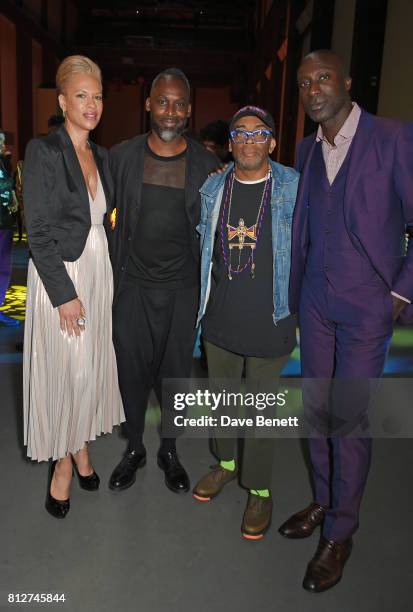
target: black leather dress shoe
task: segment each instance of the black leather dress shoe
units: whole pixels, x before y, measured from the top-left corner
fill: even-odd
[[[118,491],[124,490],[133,485],[136,479],[136,470],[146,465],[146,452],[130,451],[125,454],[125,455],[121,461],[113,471],[109,481],[109,487],[111,490]]]
[[[90,475],[86,476],[82,476],[79,472],[76,464],[73,460],[74,469],[77,475],[80,487],[85,490],[90,491],[95,491],[99,489],[100,479],[98,475],[95,471]]]
[[[46,510],[53,516],[56,518],[61,519],[65,518],[70,508],[70,497],[66,500],[58,500],[53,497],[50,492],[51,484],[53,477],[57,461],[53,461],[50,466],[49,473],[48,483],[48,487],[45,505]]]
[[[352,539],[350,538],[342,543],[338,543],[321,537],[317,550],[313,558],[308,565],[305,577],[304,576],[303,587],[307,591],[316,593],[328,590],[335,585],[341,580],[344,566],[350,556],[352,549]]]
[[[165,477],[165,483],[168,488],[174,492],[179,493],[189,491],[190,483],[188,475],[180,462],[176,451],[170,451],[160,454],[158,452],[158,466],[164,471]]]

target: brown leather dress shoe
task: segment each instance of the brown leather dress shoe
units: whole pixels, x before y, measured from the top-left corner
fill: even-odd
[[[242,534],[244,538],[252,540],[258,540],[263,538],[271,523],[272,509],[272,500],[271,496],[267,497],[262,497],[249,493],[247,505],[243,518],[241,529]]]
[[[237,474],[237,470],[232,471],[224,469],[218,464],[213,466],[212,467],[212,471],[203,476],[195,486],[193,490],[193,497],[200,501],[209,501],[218,495],[226,484],[236,478]]]
[[[311,592],[322,592],[332,587],[339,582],[342,576],[344,566],[351,553],[352,547],[352,539],[350,538],[342,543],[338,543],[321,537],[317,550],[313,558],[308,565],[305,577],[303,583],[303,588]]]
[[[279,533],[285,537],[293,539],[305,538],[310,536],[313,532],[315,528],[323,522],[327,509],[319,504],[313,503],[306,508],[290,517],[279,529]]]

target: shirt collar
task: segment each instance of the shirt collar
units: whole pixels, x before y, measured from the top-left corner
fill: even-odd
[[[353,107],[349,115],[337,134],[334,140],[334,145],[340,144],[342,142],[353,138],[356,132],[361,113],[361,110],[359,106],[356,102],[353,102]],[[321,124],[320,124],[317,131],[316,140],[317,142],[322,141],[326,142],[332,146],[324,136]]]

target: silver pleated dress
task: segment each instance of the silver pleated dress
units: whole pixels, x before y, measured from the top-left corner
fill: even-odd
[[[113,279],[105,231],[102,223],[106,207],[105,196],[99,176],[95,201],[89,196],[92,224],[84,250],[78,260],[64,263],[86,312],[86,327],[79,337],[63,334],[60,329],[58,309],[53,307],[34,264],[30,259],[28,271],[23,367],[24,440],[29,458],[39,461],[62,458],[83,448],[86,442],[93,440],[102,433],[110,433],[114,426],[125,420],[118,384],[116,361],[112,340],[112,315]]]

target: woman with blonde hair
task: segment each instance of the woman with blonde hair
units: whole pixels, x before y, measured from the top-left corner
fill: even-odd
[[[80,486],[91,492],[99,487],[99,479],[90,462],[87,443],[102,433],[108,433],[125,418],[118,387],[115,353],[112,344],[111,310],[113,293],[113,282],[104,224],[111,209],[112,189],[107,152],[89,140],[89,132],[98,125],[102,112],[102,85],[100,68],[88,58],[75,55],[66,58],[59,66],[56,77],[59,104],[65,118],[64,124],[56,131],[42,138],[35,138],[27,145],[23,178],[23,192],[28,240],[31,256],[28,273],[23,373],[24,394],[24,440],[29,458],[39,461],[51,460],[46,508],[55,518],[65,518],[70,506],[70,488],[73,470],[77,473]]]

